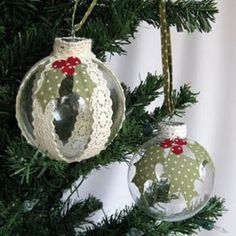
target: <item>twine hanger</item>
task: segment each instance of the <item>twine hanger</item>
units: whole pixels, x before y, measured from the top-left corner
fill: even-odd
[[[76,11],[78,6],[79,0],[75,0],[73,11],[71,25],[72,37],[76,36],[75,35],[75,32],[79,31],[83,26],[86,21],[92,12],[97,3],[97,0],[93,0],[90,5],[82,19],[78,24],[75,24],[75,19]]]
[[[159,0],[160,23],[161,39],[162,62],[164,81],[164,105],[167,111],[170,115],[172,115],[174,110],[173,105],[172,92],[173,94],[173,79],[172,58],[171,39],[170,30],[169,26],[167,22],[166,7],[166,1],[164,0]],[[77,8],[79,1],[80,0],[75,0],[74,8],[73,10],[71,27],[72,31],[72,37],[76,36],[75,35],[75,32],[79,31],[81,29],[96,5],[97,4],[97,0],[93,0],[90,5],[82,19],[78,24],[75,24],[75,17]]]

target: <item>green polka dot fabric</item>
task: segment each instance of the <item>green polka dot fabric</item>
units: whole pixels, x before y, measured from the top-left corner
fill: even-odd
[[[84,64],[80,64],[82,65],[77,66],[75,76],[74,74],[73,80],[74,78],[73,92],[81,96],[85,101],[85,102],[89,102],[91,98],[93,92],[96,85],[90,77],[90,76],[87,72],[87,66]]]
[[[180,193],[184,196],[186,203],[188,208],[191,208],[191,202],[194,197],[198,196],[198,193],[196,192],[194,184],[195,180],[201,181],[200,171],[201,165],[209,164],[210,168],[214,169],[214,165],[209,155],[206,151],[201,145],[196,142],[192,143],[188,143],[185,147],[186,151],[179,155],[174,154],[170,149],[165,149],[161,147],[157,144],[153,144],[145,149],[145,153],[139,161],[134,164],[136,168],[136,173],[132,181],[138,188],[141,194],[144,193],[144,186],[145,182],[149,180],[155,181],[162,179],[168,179],[169,183],[170,183],[169,196],[170,197]],[[157,176],[155,170],[157,166],[161,167],[163,171],[159,171],[160,176]]]
[[[62,81],[66,78],[66,74],[62,73],[61,69],[52,69],[39,74],[38,76],[44,76],[41,86],[38,90],[36,94],[36,97],[40,104],[44,113],[48,103],[52,100],[60,97],[59,90],[61,86]],[[94,89],[96,85],[90,77],[90,76],[87,71],[87,67],[84,63],[79,65],[75,67],[75,72],[71,78],[72,80],[73,78],[73,92],[77,94],[82,97],[85,101],[85,102],[89,102],[91,99],[92,94]]]
[[[60,87],[63,80],[66,76],[64,74],[63,75],[59,69],[53,69],[43,73],[44,79],[41,86],[38,90],[36,94],[36,98],[40,104],[43,110],[44,111],[45,111],[47,104],[52,100],[60,97],[59,92]]]

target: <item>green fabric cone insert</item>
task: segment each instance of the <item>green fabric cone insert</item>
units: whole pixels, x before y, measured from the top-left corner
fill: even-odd
[[[141,194],[144,193],[144,185],[147,180],[152,180],[154,183],[158,180],[156,176],[155,169],[158,163],[163,167],[163,171],[160,178],[167,178],[170,184],[169,197],[173,196],[175,194],[181,193],[184,197],[186,201],[188,208],[191,208],[191,202],[194,197],[198,196],[198,194],[195,190],[194,184],[195,180],[201,181],[200,172],[200,165],[205,163],[206,164],[208,163],[211,168],[215,168],[209,155],[202,146],[196,142],[193,144],[187,144],[186,147],[195,155],[195,159],[184,153],[180,155],[175,155],[170,149],[168,154],[165,158],[164,151],[169,151],[161,147],[157,144],[153,144],[153,145],[145,149],[145,152],[141,159],[136,163],[134,164],[136,167],[136,173],[132,181],[138,188]]]

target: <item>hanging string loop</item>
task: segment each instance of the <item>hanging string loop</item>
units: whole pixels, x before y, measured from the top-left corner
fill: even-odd
[[[72,30],[72,36],[76,35],[75,34],[75,32],[79,31],[83,26],[92,12],[97,3],[98,0],[92,0],[92,1],[84,16],[82,17],[81,21],[77,24],[75,24],[75,19],[76,11],[78,6],[79,0],[75,0],[74,7],[73,11],[71,24]]]
[[[163,72],[164,80],[164,105],[167,111],[170,115],[173,114],[173,101],[172,97],[173,89],[173,74],[172,63],[171,40],[170,29],[167,21],[166,6],[166,1],[164,0],[160,0],[159,3],[160,22],[161,40],[162,61]]]

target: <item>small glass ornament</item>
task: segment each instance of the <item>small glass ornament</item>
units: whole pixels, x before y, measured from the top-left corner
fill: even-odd
[[[38,62],[27,72],[18,92],[16,104],[16,117],[22,133],[29,143],[38,148],[43,152],[47,153],[51,159],[62,160],[68,162],[78,162],[92,157],[99,154],[114,139],[122,125],[125,115],[125,98],[123,90],[120,83],[110,69],[103,63],[95,57],[91,50],[92,46],[92,40],[80,38],[56,38],[52,54]]]
[[[146,143],[142,147],[134,156],[130,164],[128,175],[128,183],[131,194],[137,205],[150,215],[159,220],[175,222],[183,220],[192,217],[202,209],[207,204],[213,190],[215,169],[211,158],[205,149],[197,142],[186,138],[187,129],[185,124],[176,122],[163,122],[160,126],[159,135]]]

